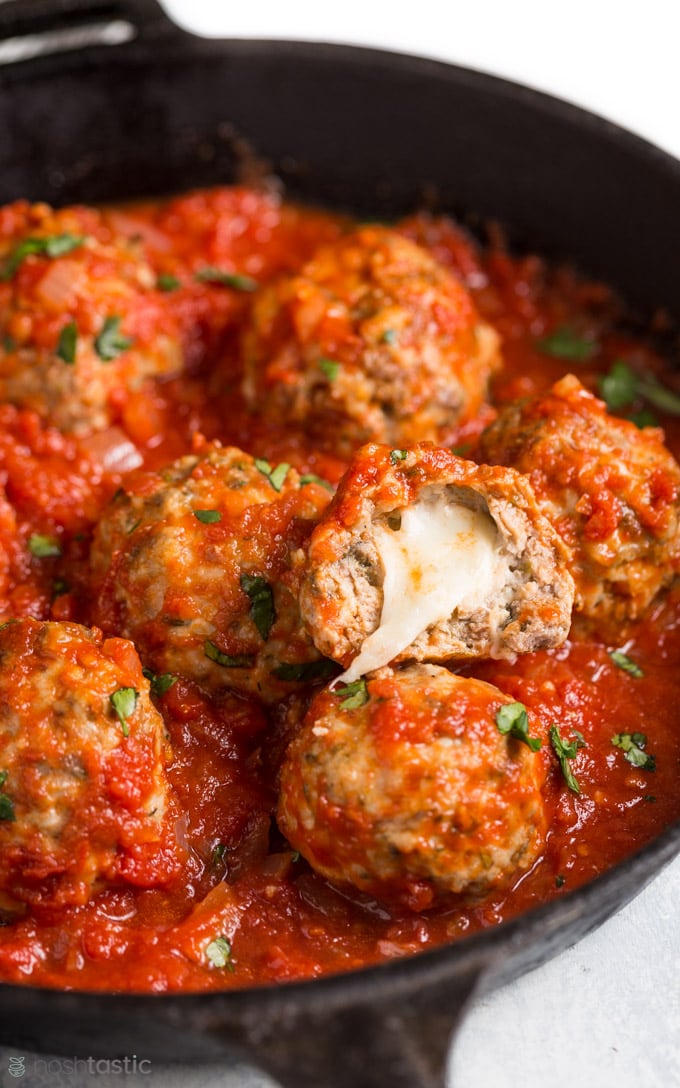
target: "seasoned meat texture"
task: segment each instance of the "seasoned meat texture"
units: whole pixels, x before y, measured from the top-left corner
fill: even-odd
[[[54,906],[83,903],[100,888],[126,883],[146,887],[166,884],[179,869],[180,857],[174,836],[175,814],[165,771],[168,755],[162,719],[150,701],[148,684],[133,645],[119,638],[103,640],[101,633],[67,622],[42,622],[28,619],[7,622],[0,631],[0,905],[9,912],[26,903]]]
[[[349,681],[390,662],[409,659],[442,661],[450,658],[505,657],[561,644],[569,631],[574,585],[567,568],[568,552],[539,510],[527,480],[515,471],[476,465],[426,443],[409,450],[370,444],[358,451],[338,489],[336,497],[312,535],[300,597],[302,614],[320,652],[350,667],[344,678]]]
[[[246,371],[244,390],[252,409],[275,421],[286,419],[301,426],[318,442],[345,457],[367,440],[406,444],[424,440],[442,440],[479,413],[485,401],[489,376],[499,364],[497,334],[481,320],[468,293],[457,280],[422,249],[394,231],[379,227],[365,227],[320,250],[297,276],[284,277],[260,293],[255,302],[243,346]]]
[[[545,818],[539,786],[540,771],[534,753],[526,746],[500,733],[496,723],[496,711],[511,700],[490,684],[457,676],[438,666],[412,665],[401,671],[386,669],[367,679],[364,690],[326,689],[313,700],[303,726],[289,748],[282,771],[278,818],[281,831],[317,872],[339,885],[351,885],[382,900],[401,900],[413,909],[427,909],[436,898],[453,893],[479,894],[506,883],[533,863],[542,847]]]
[[[289,465],[272,466],[237,449],[214,446],[176,462],[160,473],[141,473],[112,502],[98,525],[91,554],[93,578],[100,591],[95,606],[96,622],[106,631],[121,633],[134,640],[145,664],[157,672],[180,674],[213,691],[229,687],[274,702],[292,690],[295,682],[328,674],[329,663],[322,661],[301,621],[297,597],[303,549],[314,524],[330,499],[325,488],[314,482],[304,482]]]
[[[80,435],[107,427],[118,418],[130,392],[141,385],[145,378],[178,373],[181,363],[178,328],[167,300],[154,289],[155,276],[135,245],[112,234],[96,211],[79,207],[53,211],[47,206],[21,203],[0,209],[0,400],[31,409],[63,431]]]
[[[573,375],[567,375],[542,397],[508,406],[483,436],[483,455],[494,463],[512,466],[529,477],[541,510],[574,554],[573,572],[577,593],[577,607],[588,619],[608,625],[640,617],[661,589],[668,585],[680,568],[680,468],[663,444],[663,433],[654,428],[639,429],[633,424],[608,415],[604,404],[587,391]]]

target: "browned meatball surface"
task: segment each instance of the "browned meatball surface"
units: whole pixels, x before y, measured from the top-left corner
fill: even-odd
[[[282,771],[278,818],[281,830],[318,873],[340,885],[351,885],[380,899],[404,901],[414,909],[424,909],[443,894],[477,894],[507,883],[533,863],[542,847],[545,816],[539,788],[540,770],[534,751],[500,732],[495,718],[498,710],[513,701],[489,684],[457,676],[438,666],[412,665],[401,671],[385,670],[350,689],[325,690],[313,700],[302,728],[290,746]]]
[[[574,586],[567,568],[568,554],[552,528],[539,512],[529,484],[519,473],[466,462],[446,450],[425,444],[410,450],[368,445],[357,453],[340,485],[336,497],[312,535],[301,593],[301,611],[319,650],[348,667],[348,681],[393,661],[463,659],[483,656],[506,657],[560,644],[569,632]]]
[[[542,397],[508,406],[483,436],[482,455],[493,463],[511,466],[528,476],[541,509],[574,554],[573,572],[577,591],[577,607],[590,619],[612,623],[638,618],[680,569],[680,468],[663,443],[663,434],[656,428],[638,429],[635,425],[607,414],[604,404],[587,391],[573,375],[566,376]]]
[[[313,526],[330,499],[326,488],[314,482],[303,483],[297,472],[284,463],[275,467],[231,447],[207,446],[202,452],[182,458],[159,473],[142,473],[127,482],[127,491],[115,497],[98,525],[91,555],[93,577],[100,588],[95,607],[95,621],[107,631],[117,631],[134,640],[144,663],[157,672],[179,674],[195,681],[212,692],[229,687],[274,702],[292,690],[294,683],[328,673],[328,662],[322,661],[300,619],[297,592],[305,545]]]
[[[255,301],[243,346],[246,373],[244,389],[252,408],[277,422],[285,419],[302,426],[313,439],[345,456],[367,440],[406,444],[423,440],[440,440],[479,413],[485,401],[489,376],[499,364],[497,334],[479,318],[469,294],[457,280],[421,248],[391,229],[371,226],[363,228],[320,250],[299,275],[284,277],[262,291]]]
[[[147,377],[172,375],[182,369],[178,326],[166,300],[155,289],[156,277],[134,243],[114,235],[96,210],[76,207],[55,211],[43,204],[31,206],[21,203],[0,210],[0,400],[31,409],[62,431],[79,435],[105,428],[117,420],[131,391],[137,389]]]
[[[7,623],[0,630],[0,905],[10,911],[27,902],[53,906],[84,902],[99,888],[125,883],[149,887],[166,883],[178,870],[179,856],[174,837],[175,814],[165,771],[168,755],[163,722],[150,700],[148,684],[133,646],[123,639],[103,639],[100,633],[75,624],[25,619]]]

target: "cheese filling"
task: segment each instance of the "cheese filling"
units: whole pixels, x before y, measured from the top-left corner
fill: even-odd
[[[508,574],[507,558],[503,557],[498,529],[488,513],[444,500],[440,490],[426,489],[416,503],[391,518],[394,528],[387,524],[374,526],[374,540],[384,570],[383,603],[379,626],[363,642],[359,653],[348,669],[335,683],[351,683],[360,677],[389,663],[429,627],[448,618],[456,611],[473,611],[502,589]]]

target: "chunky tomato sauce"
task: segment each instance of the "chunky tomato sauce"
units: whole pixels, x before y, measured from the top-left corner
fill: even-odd
[[[490,926],[574,889],[640,847],[679,816],[680,591],[673,589],[609,645],[576,634],[558,649],[521,656],[515,663],[488,662],[464,669],[526,705],[535,735],[542,736],[550,826],[544,855],[511,889],[473,902],[453,902],[418,913],[392,908],[329,886],[286,843],[273,821],[276,776],[299,695],[290,696],[289,717],[232,693],[209,696],[183,677],[157,698],[174,756],[168,775],[179,801],[185,861],[181,875],[162,890],[123,886],[98,892],[86,905],[62,909],[34,906],[21,918],[0,916],[0,979],[55,987],[134,991],[214,990],[322,975],[417,952]],[[29,411],[0,406],[1,537],[0,620],[24,616],[90,622],[89,545],[99,513],[126,478],[117,458],[125,436],[152,470],[214,438],[337,484],[344,463],[313,448],[281,426],[261,425],[243,409],[236,333],[248,307],[248,291],[195,273],[208,266],[262,282],[300,266],[319,245],[339,236],[348,221],[329,213],[298,209],[274,196],[243,189],[225,189],[107,212],[116,231],[140,238],[163,287],[169,313],[182,331],[188,368],[183,377],[121,392],[119,426],[114,437],[67,438]],[[650,340],[629,332],[618,300],[608,289],[535,257],[510,256],[497,234],[483,250],[450,221],[417,214],[398,226],[462,278],[482,315],[501,334],[504,365],[492,384],[495,405],[544,390],[570,370],[592,391],[617,359],[633,359],[663,378],[665,363]],[[569,791],[546,735],[553,723],[568,737],[578,729],[586,742],[571,765],[582,792]],[[612,734],[645,732],[656,770],[636,768],[611,743]],[[539,346],[552,331],[567,327],[594,349],[566,358]],[[27,543],[36,533],[59,539],[61,556],[34,555]],[[453,438],[455,449],[471,450],[488,413]],[[230,944],[229,958],[206,957],[206,946],[222,935]],[[643,675],[632,675],[613,663],[611,650],[622,650]],[[671,445],[680,452],[680,432],[672,419],[660,416]],[[0,230],[9,235],[20,206],[2,211]],[[32,336],[55,337],[35,319]]]

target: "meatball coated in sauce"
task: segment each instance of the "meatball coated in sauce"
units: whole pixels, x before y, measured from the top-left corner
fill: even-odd
[[[515,471],[476,465],[426,443],[410,451],[369,444],[357,453],[339,487],[335,499],[312,535],[300,597],[302,614],[320,651],[347,666],[354,660],[345,678],[350,681],[391,661],[510,656],[560,644],[569,632],[574,586],[567,568],[568,553],[545,518],[540,514],[527,480]]]
[[[484,405],[490,375],[500,363],[497,334],[481,320],[467,291],[424,250],[392,230],[381,227],[365,227],[320,250],[298,275],[284,278],[262,291],[255,301],[243,344],[246,372],[244,390],[252,409],[275,421],[285,419],[302,426],[311,438],[345,457],[367,440],[405,444],[426,440],[441,440],[461,424],[476,417]]]
[[[120,493],[105,511],[96,532],[90,559],[95,582],[100,588],[94,612],[98,625],[133,639],[145,664],[157,672],[179,674],[214,692],[227,687],[274,702],[292,690],[297,679],[314,678],[316,668],[328,672],[300,619],[297,592],[305,543],[330,498],[325,488],[314,482],[304,484],[296,471],[286,465],[272,466],[235,448],[212,447],[181,459],[159,473],[145,473],[127,481],[127,493]]]
[[[54,211],[44,204],[31,206],[21,203],[0,210],[0,400],[36,411],[43,419],[67,433],[81,435],[106,428],[118,418],[130,391],[139,387],[146,378],[174,374],[182,368],[177,324],[167,303],[154,288],[155,277],[135,244],[113,235],[98,212],[78,207]]]
[[[540,767],[529,748],[499,732],[495,718],[498,708],[512,701],[490,684],[453,675],[439,666],[413,665],[401,671],[383,670],[367,680],[365,702],[327,689],[313,700],[302,729],[290,746],[282,771],[278,818],[281,831],[317,872],[339,885],[350,885],[379,899],[404,902],[413,909],[426,909],[438,898],[452,894],[479,894],[507,883],[533,863],[542,848],[545,817],[539,787]]]
[[[508,406],[483,436],[482,455],[494,463],[510,465],[528,476],[541,509],[574,554],[572,567],[577,593],[577,608],[589,619],[610,624],[640,617],[658,594],[680,570],[680,467],[663,444],[663,433],[653,428],[638,429],[635,425],[607,414],[604,404],[587,391],[573,375],[566,376],[542,397]]]
[[[165,770],[168,755],[162,719],[149,699],[149,688],[133,645],[123,639],[103,639],[100,633],[75,624],[26,620],[9,621],[0,630],[0,814],[0,905],[11,911],[19,902],[55,906],[84,903],[99,888],[126,883],[147,887],[166,884],[178,871],[180,858],[174,839],[173,807]]]

